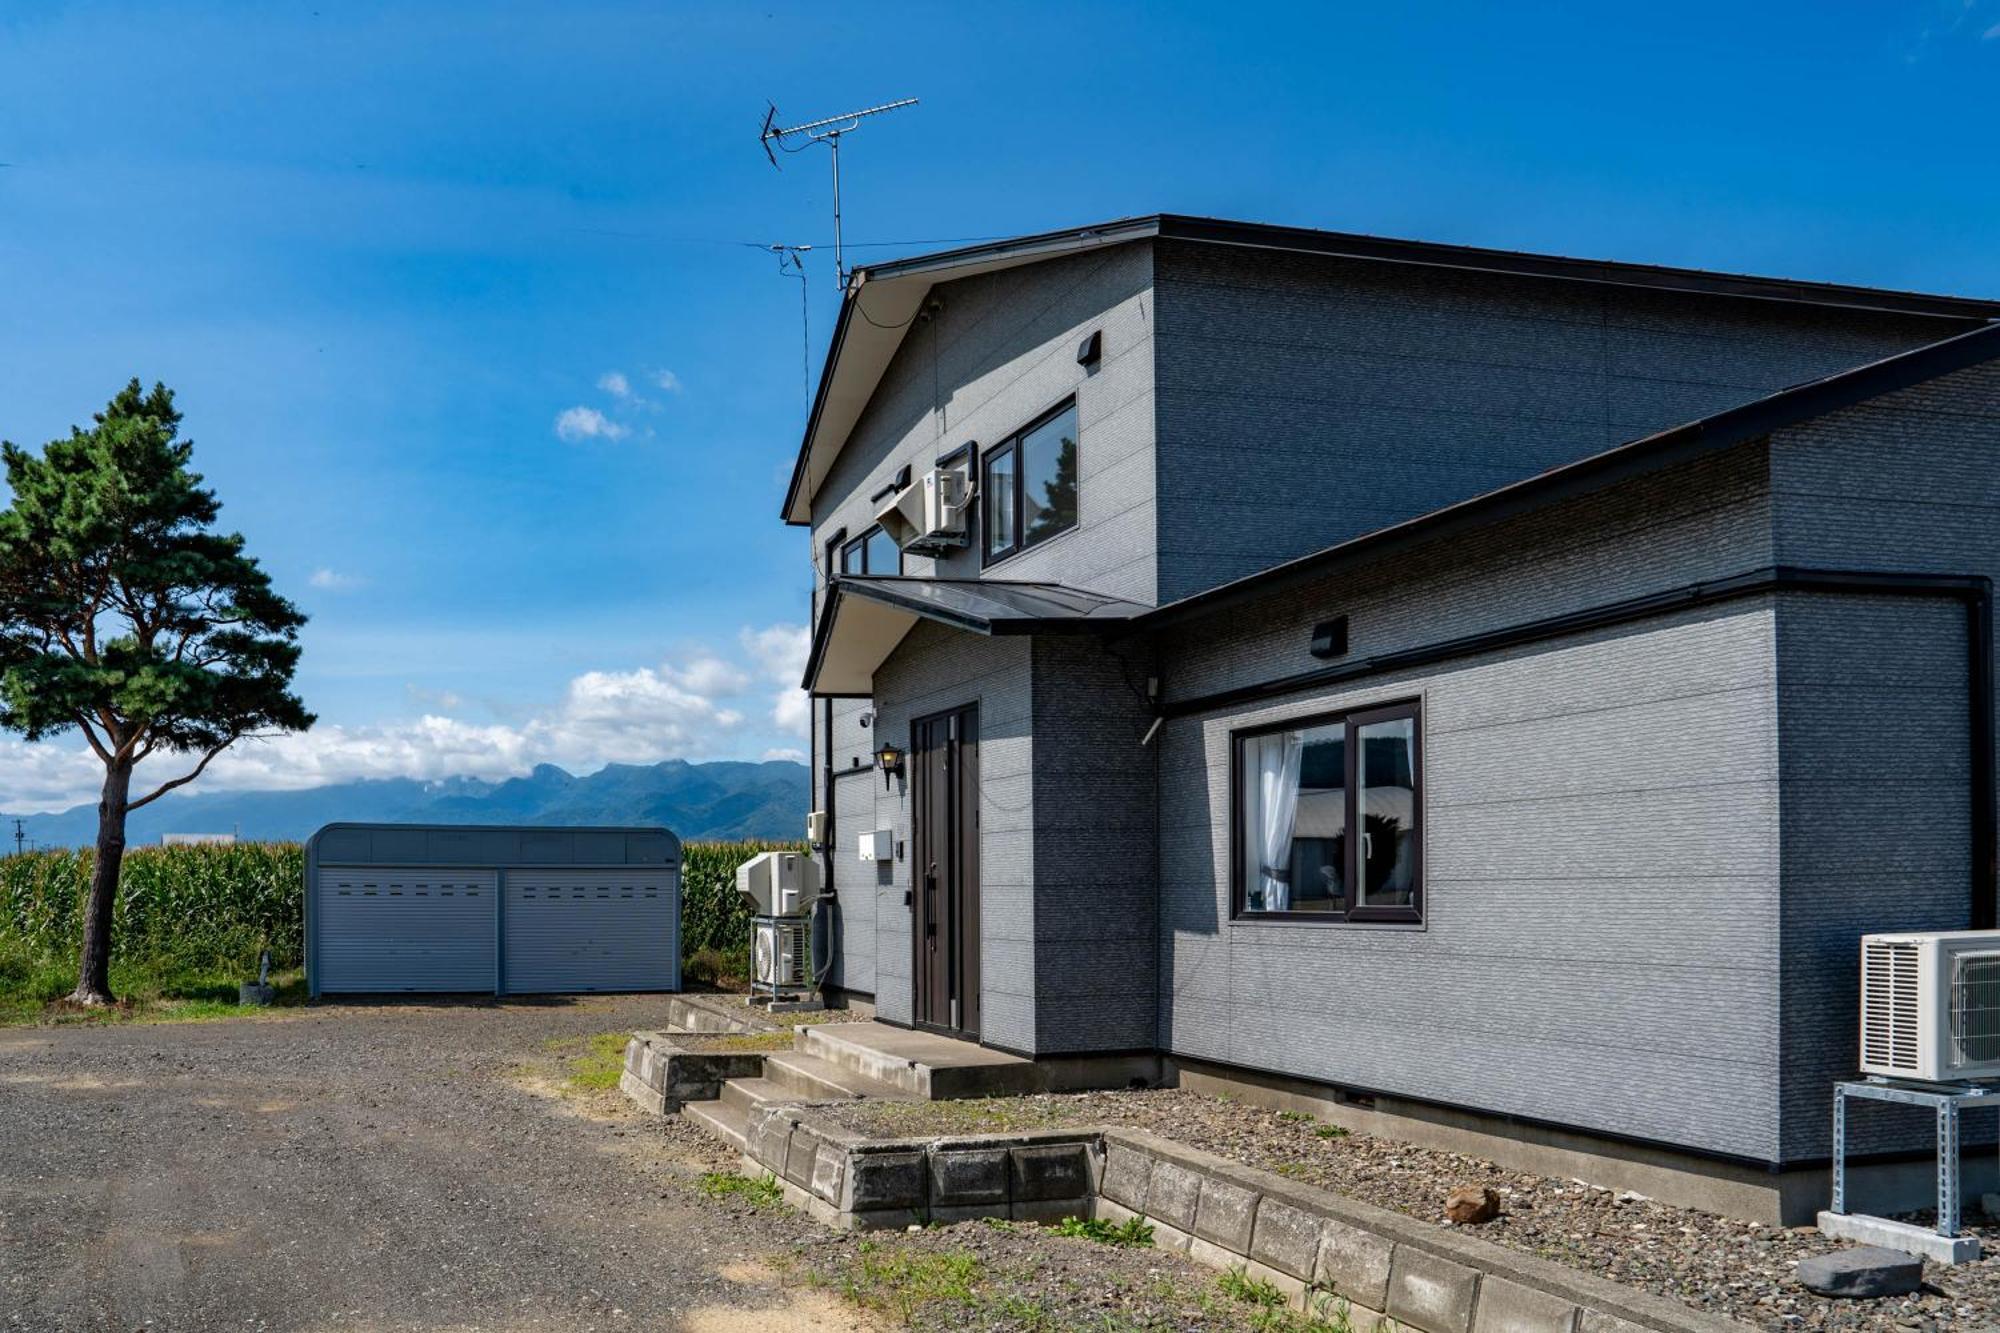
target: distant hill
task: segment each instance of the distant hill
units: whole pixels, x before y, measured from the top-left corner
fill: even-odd
[[[407,821],[484,824],[584,825],[662,824],[685,839],[790,839],[802,836],[809,787],[807,767],[794,761],[692,763],[676,759],[651,766],[612,765],[582,777],[552,765],[537,766],[529,776],[496,783],[460,777],[430,783],[404,779],[360,781],[295,791],[204,793],[185,798],[167,797],[130,815],[128,845],[156,844],[163,833],[238,833],[244,840],[302,840],[326,823],[338,821]],[[90,803],[57,814],[21,815],[27,837],[37,846],[85,846],[96,839],[96,807]],[[5,815],[0,838],[11,849],[14,815]]]

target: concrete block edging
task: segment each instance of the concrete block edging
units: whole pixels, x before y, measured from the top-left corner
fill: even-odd
[[[1301,1310],[1344,1303],[1355,1328],[1373,1328],[1378,1320],[1423,1333],[1744,1333],[1746,1325],[1448,1228],[1305,1185],[1137,1129],[1117,1128],[877,1140],[828,1124],[804,1105],[770,1105],[751,1111],[742,1169],[783,1181],[785,1199],[822,1222],[843,1229],[882,1229],[984,1216],[1046,1222],[1070,1216],[1149,1220],[1157,1244],[1215,1267],[1237,1267],[1278,1287]]]

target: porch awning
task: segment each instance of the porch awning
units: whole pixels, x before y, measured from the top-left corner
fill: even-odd
[[[816,696],[865,697],[872,693],[872,675],[919,619],[928,619],[971,633],[986,635],[1089,633],[1115,629],[1153,609],[1145,605],[1058,584],[985,580],[944,580],[905,576],[840,576],[831,583],[813,639],[803,685]]]

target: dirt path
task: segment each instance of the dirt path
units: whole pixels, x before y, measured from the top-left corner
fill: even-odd
[[[207,1024],[0,1030],[0,1330],[689,1330],[693,1333],[764,1333],[871,1326],[831,1295],[777,1278],[767,1258],[811,1243],[811,1224],[784,1210],[731,1209],[700,1197],[692,1183],[720,1157],[688,1127],[624,1113],[613,1098],[572,1098],[557,1091],[564,1043],[599,1032],[660,1025],[665,1013],[657,998],[587,998],[565,1003],[332,1005],[278,1018]]]

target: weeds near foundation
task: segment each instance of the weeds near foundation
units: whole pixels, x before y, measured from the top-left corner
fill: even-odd
[[[1283,1122],[1300,1123],[1311,1122],[1316,1118],[1308,1112],[1289,1110],[1281,1110],[1276,1113],[1276,1118]]]
[[[766,1174],[761,1177],[747,1177],[726,1172],[707,1172],[697,1180],[697,1187],[704,1196],[717,1200],[733,1198],[741,1200],[757,1208],[776,1208],[782,1201],[782,1189],[774,1175]]]
[[[1142,1217],[1134,1215],[1121,1225],[1116,1225],[1105,1219],[1066,1217],[1050,1229],[1057,1236],[1080,1238],[1099,1243],[1122,1247],[1140,1247],[1153,1245],[1154,1227]]]
[[[1314,1131],[1316,1137],[1325,1140],[1337,1140],[1346,1138],[1350,1136],[1350,1132],[1347,1128],[1337,1125],[1323,1124],[1316,1127]]]
[[[917,1313],[935,1304],[970,1306],[974,1299],[974,1288],[981,1275],[981,1260],[968,1250],[955,1250],[934,1254],[895,1253],[871,1242],[860,1245],[856,1260],[839,1281],[842,1295],[853,1304],[894,1314],[905,1327],[914,1327]],[[937,1321],[927,1318],[927,1325]]]
[[[1286,1303],[1286,1296],[1275,1284],[1267,1280],[1249,1277],[1245,1267],[1237,1266],[1228,1269],[1216,1279],[1216,1286],[1224,1295],[1237,1302],[1266,1308],[1282,1308]]]

